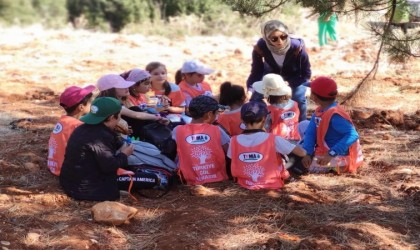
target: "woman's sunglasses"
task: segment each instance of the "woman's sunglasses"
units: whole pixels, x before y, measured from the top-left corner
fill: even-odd
[[[269,37],[270,41],[274,43],[279,41],[280,40],[284,41],[285,40],[289,37],[288,36],[287,34],[282,34],[284,35],[270,37],[270,39]]]

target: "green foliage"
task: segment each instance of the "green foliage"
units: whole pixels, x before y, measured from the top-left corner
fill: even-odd
[[[37,22],[41,19],[41,23],[51,26],[58,26],[55,24],[62,23],[66,15],[65,0],[0,0],[0,19],[2,23],[11,25],[12,24],[26,25]]]

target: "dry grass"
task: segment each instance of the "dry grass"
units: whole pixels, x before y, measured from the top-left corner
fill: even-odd
[[[280,191],[247,191],[230,182],[208,185],[209,195],[193,196],[189,187],[179,185],[161,199],[142,199],[137,203],[124,194],[119,202],[136,207],[140,211],[129,223],[118,228],[96,223],[91,219],[90,208],[96,203],[75,201],[63,194],[57,179],[46,171],[47,140],[54,124],[63,111],[58,106],[58,95],[67,85],[92,83],[104,73],[121,72],[133,67],[141,67],[150,61],[159,60],[167,64],[171,78],[184,59],[199,58],[218,70],[208,78],[216,93],[220,82],[225,80],[244,85],[249,69],[251,49],[254,39],[215,37],[186,37],[175,39],[137,35],[91,33],[84,31],[9,28],[1,30],[4,35],[0,41],[0,75],[4,81],[0,86],[2,109],[0,113],[0,192],[0,240],[8,243],[1,245],[10,249],[257,249],[413,249],[420,244],[418,236],[420,215],[418,210],[420,198],[419,162],[420,156],[420,136],[418,131],[403,125],[409,121],[418,122],[419,98],[419,62],[413,61],[407,70],[384,63],[366,98],[355,107],[374,114],[356,121],[361,138],[366,160],[365,166],[355,175],[310,175],[289,183]],[[354,38],[354,32],[343,33],[344,46],[338,51],[328,50],[319,51],[316,46],[315,22],[296,30],[305,38],[315,75],[329,74],[338,80],[340,93],[347,93],[362,78],[369,65],[374,48],[363,36]],[[404,115],[389,111],[404,108]],[[343,31],[349,31],[352,27],[342,27]],[[403,124],[396,124],[401,117]],[[6,37],[16,37],[13,41]]]

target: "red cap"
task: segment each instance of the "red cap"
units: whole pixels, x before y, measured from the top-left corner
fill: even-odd
[[[310,83],[310,87],[312,92],[319,96],[329,98],[333,98],[337,96],[337,86],[336,82],[332,79],[328,77],[323,76],[319,76],[321,77],[318,77]]]
[[[96,86],[90,85],[83,88],[81,88],[77,86],[71,86],[65,89],[63,93],[60,96],[60,105],[64,107],[64,108],[68,108],[73,106],[79,103],[85,97],[89,94],[92,93]]]

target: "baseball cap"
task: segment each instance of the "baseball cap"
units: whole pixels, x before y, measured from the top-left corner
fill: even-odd
[[[267,105],[263,102],[254,101],[250,101],[250,102],[244,104],[241,108],[241,117],[242,119],[253,120],[257,120],[267,116],[269,113],[267,107]]]
[[[214,72],[215,71],[204,64],[197,60],[195,60],[185,61],[181,69],[181,73],[197,73],[205,75],[210,74]]]
[[[97,86],[100,92],[101,91],[102,91],[114,88],[127,88],[135,84],[135,82],[129,81],[127,81],[119,75],[115,74],[109,74],[102,76],[97,82]]]
[[[310,87],[312,92],[319,96],[328,98],[332,98],[336,97],[338,93],[337,90],[337,86],[336,82],[332,79],[328,77],[324,76],[319,76],[321,77],[318,77],[310,83]]]
[[[132,69],[129,73],[128,77],[125,79],[128,81],[137,82],[142,81],[146,79],[151,77],[151,75],[148,71],[139,69]]]
[[[265,96],[274,95],[272,96],[277,96],[290,95],[291,91],[290,87],[286,84],[281,76],[277,74],[270,74],[272,73],[265,75],[262,80],[262,81],[255,82],[252,86],[253,89],[259,93],[264,95]]]
[[[189,112],[192,117],[195,118],[203,116],[206,113],[210,111],[221,111],[225,110],[225,106],[221,105],[213,98],[209,96],[204,95],[200,95],[192,99],[189,105]]]
[[[98,124],[104,121],[109,116],[117,113],[121,110],[122,106],[120,101],[114,98],[110,97],[100,97],[98,98],[97,98],[92,102],[90,112],[86,115],[81,117],[80,120],[87,124]]]
[[[76,86],[71,86],[65,89],[61,95],[59,101],[61,106],[65,108],[69,108],[77,104],[83,100],[86,96],[94,91],[95,87],[96,86],[90,85],[87,86],[83,88]]]

